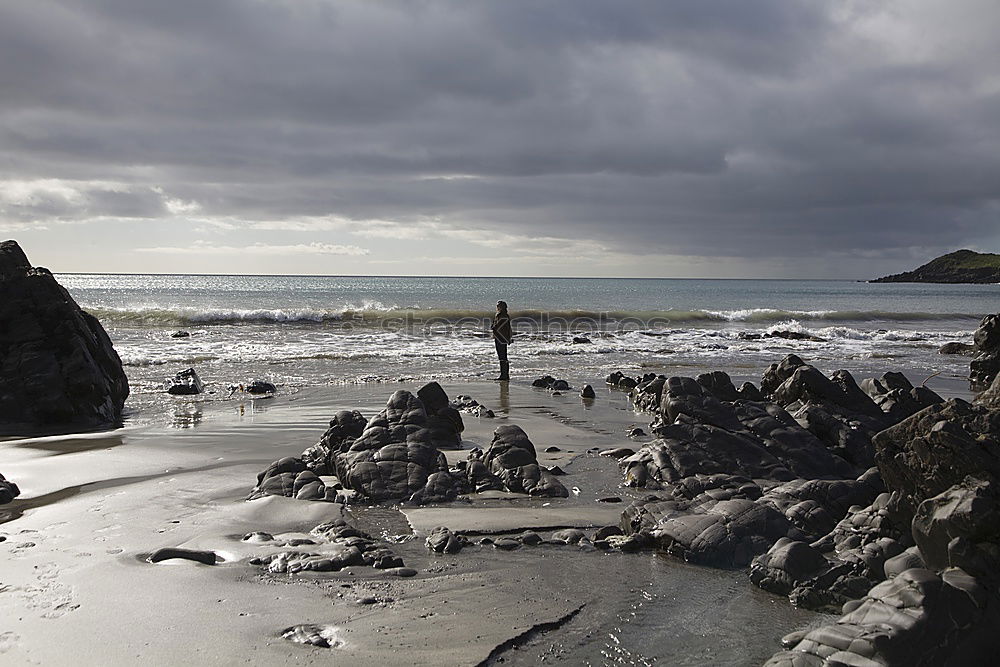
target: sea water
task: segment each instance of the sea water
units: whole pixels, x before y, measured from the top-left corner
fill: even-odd
[[[510,352],[514,381],[550,374],[565,377],[575,384],[600,382],[612,371],[693,374],[719,368],[739,379],[757,380],[766,366],[793,352],[827,372],[842,368],[863,376],[901,369],[917,384],[932,376],[929,387],[959,388],[968,374],[968,358],[937,353],[943,342],[970,340],[981,318],[1000,307],[1000,285],[873,284],[842,281],[418,277],[254,276],[62,274],[56,276],[83,308],[97,316],[108,331],[126,367],[133,393],[128,406],[133,415],[162,402],[164,380],[180,370],[193,366],[212,391],[205,398],[226,396],[229,387],[261,377],[291,392],[301,387],[377,379],[480,379],[496,372],[489,325],[497,299],[508,301],[516,333]],[[791,330],[823,340],[788,340],[767,335]],[[191,336],[172,338],[178,329]]]

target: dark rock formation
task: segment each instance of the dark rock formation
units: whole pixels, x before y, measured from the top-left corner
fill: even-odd
[[[148,558],[149,562],[154,563],[174,559],[189,560],[208,565],[215,565],[217,562],[217,555],[214,551],[191,550],[191,549],[167,547],[159,549],[151,554]]]
[[[390,398],[385,409],[370,420],[361,435],[344,450],[335,455],[336,473],[346,488],[353,489],[370,501],[405,500],[419,503],[452,499],[460,490],[449,475],[447,461],[436,445],[436,437],[441,437],[443,422],[429,422],[428,413],[421,399],[406,391],[397,391]],[[447,396],[441,397],[435,389],[424,393],[435,408],[442,404],[447,409]],[[450,444],[454,438],[446,438]]]
[[[318,475],[336,475],[336,456],[346,451],[350,446],[362,434],[368,422],[359,411],[348,411],[344,410],[337,413],[329,423],[329,427],[317,444],[305,450],[302,455],[302,460],[307,468]]]
[[[788,330],[779,330],[763,334],[762,338],[777,338],[789,340],[800,340],[814,342],[826,342],[823,338],[807,333]]]
[[[20,490],[14,482],[5,479],[1,473],[0,476],[0,504],[5,504],[10,502],[20,494]]]
[[[912,271],[887,276],[870,281],[874,283],[908,282],[927,283],[972,283],[985,284],[1000,283],[1000,255],[985,253],[978,253],[967,249],[963,249],[936,258]]]
[[[596,399],[596,393],[591,385],[587,384],[581,390],[581,397],[585,399]]]
[[[46,268],[33,268],[16,241],[0,242],[0,432],[15,433],[22,429],[52,431],[87,429],[120,424],[124,402],[129,394],[128,381],[109,337],[97,319],[82,310]]]
[[[173,379],[167,382],[167,393],[173,395],[196,395],[204,392],[204,386],[199,376],[193,368],[188,369],[178,372]]]
[[[994,656],[1000,617],[1000,411],[995,400],[1000,389],[996,382],[973,405],[957,399],[934,403],[875,436],[876,459],[887,489],[867,508],[854,507],[827,537],[808,545],[794,546],[783,541],[755,562],[752,577],[760,586],[783,593],[789,589],[792,602],[818,608],[842,604],[844,615],[835,624],[791,635],[783,641],[790,650],[776,654],[768,665],[882,664],[989,664]],[[865,585],[875,585],[864,594]]]
[[[970,381],[974,389],[982,389],[990,385],[1000,370],[1000,314],[988,315],[984,318],[974,334],[975,353],[970,365]]]
[[[520,427],[508,424],[497,428],[492,442],[487,451],[473,450],[469,457],[468,476],[469,483],[478,491],[489,489],[498,489],[544,497],[568,497],[568,490],[550,473],[538,464],[534,445]]]
[[[180,330],[171,334],[171,338],[179,339],[180,338],[187,338],[191,336],[190,332]]]

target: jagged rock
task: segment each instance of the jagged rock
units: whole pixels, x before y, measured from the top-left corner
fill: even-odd
[[[124,403],[129,394],[129,387],[120,359],[104,329],[96,318],[83,311],[46,268],[33,268],[16,241],[0,242],[0,432],[13,434],[25,429],[55,431],[113,426],[121,423]]]
[[[920,503],[962,483],[967,475],[989,480],[1000,480],[1000,411],[993,411],[983,405],[973,405],[959,399],[953,399],[933,405],[878,434],[874,440],[878,465],[887,486],[894,491],[892,509],[898,525],[908,527]]]
[[[469,481],[478,491],[484,480],[489,480],[491,476],[500,482],[507,491],[525,493],[535,496],[556,497],[568,497],[568,491],[554,476],[538,464],[534,446],[524,431],[516,425],[506,424],[495,429],[493,442],[485,452],[474,450],[469,459]]]
[[[982,388],[990,385],[1000,370],[1000,313],[985,316],[974,334],[975,355],[970,364],[970,381],[974,388]]]
[[[667,377],[660,375],[648,374],[637,381],[635,385],[630,392],[630,398],[636,409],[652,412],[658,411],[660,406],[663,388]]]
[[[705,389],[710,394],[721,401],[733,401],[738,400],[741,396],[733,384],[729,375],[721,371],[714,371],[696,376],[695,381]]]
[[[924,386],[914,387],[902,373],[887,372],[879,379],[870,378],[863,381],[861,387],[887,416],[891,423],[896,423],[932,405],[941,403],[945,400],[932,390]]]
[[[173,395],[195,395],[203,393],[204,389],[204,385],[197,373],[192,367],[177,373],[174,378],[168,381],[166,389],[167,393]]]
[[[739,397],[744,400],[757,402],[761,402],[765,400],[764,394],[751,382],[744,382],[738,390]]]
[[[990,664],[995,653],[995,635],[998,619],[996,604],[988,603],[986,591],[962,569],[948,569],[939,576],[926,569],[910,569],[874,587],[862,601],[849,605],[847,612],[833,624],[807,631],[791,649],[777,653],[766,663],[766,667],[807,667],[823,665],[903,665]]]
[[[5,504],[10,502],[20,494],[20,490],[14,482],[6,480],[4,476],[0,473],[0,504]]]
[[[794,403],[802,404],[813,403],[829,406],[833,409],[840,409],[852,415],[862,415],[882,420],[884,417],[883,413],[870,397],[857,385],[850,373],[844,370],[836,371],[829,379],[816,368],[806,364],[795,368],[792,372],[773,392],[775,402],[786,407]]]
[[[806,427],[808,431],[824,443],[831,452],[860,469],[866,469],[874,465],[874,448],[871,437],[882,429],[881,422],[862,415],[853,418],[834,413],[816,404],[808,404],[801,407],[793,415],[796,421]]]
[[[958,484],[920,504],[912,523],[912,533],[921,556],[928,567],[939,570],[949,567],[958,567],[981,580],[1000,580],[1000,488],[996,482],[979,479],[969,476]]]
[[[665,422],[669,424],[677,420],[678,416],[683,415],[702,423],[731,431],[740,431],[743,427],[730,404],[724,403],[704,389],[701,384],[690,378],[684,377],[669,377],[663,385],[660,412]]]
[[[771,396],[778,387],[794,373],[795,369],[807,365],[804,361],[796,355],[790,353],[780,363],[772,364],[765,371],[762,377],[760,391],[766,396]]]

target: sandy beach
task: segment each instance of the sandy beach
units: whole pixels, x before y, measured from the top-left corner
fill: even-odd
[[[559,395],[515,383],[508,386],[482,382],[447,385],[450,394],[467,393],[497,413],[495,420],[466,417],[462,451],[488,444],[498,423],[520,424],[536,443],[540,463],[564,467],[571,497],[546,499],[499,493],[437,507],[349,506],[276,497],[244,502],[257,472],[277,457],[298,453],[319,439],[330,416],[342,408],[374,415],[394,389],[418,387],[386,382],[323,388],[268,400],[246,400],[201,406],[180,399],[159,424],[95,434],[0,442],[5,474],[18,480],[23,495],[0,511],[5,566],[0,579],[0,655],[7,664],[176,664],[182,660],[203,664],[320,663],[347,658],[368,663],[476,665],[499,659],[521,665],[560,658],[570,664],[757,664],[768,658],[786,632],[830,617],[801,610],[748,584],[746,572],[702,568],[646,552],[635,554],[545,544],[508,553],[477,543],[456,555],[432,555],[422,543],[429,529],[443,524],[476,542],[482,537],[579,527],[589,534],[599,526],[617,524],[623,504],[598,501],[615,496],[627,503],[637,491],[621,488],[616,460],[596,455],[601,449],[642,444],[625,437],[626,428],[645,425],[648,417],[634,412],[625,393],[599,387],[597,400],[585,403],[574,391]],[[386,542],[419,574],[407,580],[361,566],[334,573],[268,574],[247,560],[277,549],[240,540],[247,532],[264,531],[281,540],[304,538],[313,527],[342,514]],[[149,564],[145,557],[162,546],[212,550],[223,560],[214,567],[178,559]],[[282,640],[283,629],[313,623],[335,637],[333,650]]]

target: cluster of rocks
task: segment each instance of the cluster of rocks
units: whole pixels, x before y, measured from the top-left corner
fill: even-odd
[[[777,545],[769,555],[774,563],[762,563],[763,568],[783,571],[789,585],[808,588],[819,578],[838,580],[851,575],[858,578],[852,592],[872,581],[879,583],[852,597],[842,605],[843,616],[834,624],[787,636],[783,642],[789,649],[775,655],[768,665],[862,664],[865,659],[894,664],[987,664],[996,644],[995,631],[1000,622],[1000,382],[996,382],[972,404],[955,398],[932,406],[879,433],[874,439],[878,467],[888,490],[867,508],[855,508],[826,542]],[[841,560],[840,573],[830,571],[829,549]]]
[[[547,538],[534,531],[528,531],[515,535],[496,537],[481,537],[476,544],[482,546],[490,546],[499,551],[513,551],[522,547],[551,546],[577,546],[585,550],[606,550],[614,548],[626,551],[636,551],[649,545],[639,536],[625,536],[619,526],[604,526],[599,528],[589,536],[582,530],[571,528],[555,530]],[[472,543],[466,536],[454,533],[446,527],[439,527],[432,530],[425,541],[428,550],[441,554],[455,554]]]
[[[20,494],[20,490],[14,482],[8,480],[0,473],[0,504],[5,504],[10,502]]]
[[[462,412],[481,418],[495,418],[494,412],[471,397],[463,394],[459,394],[452,400],[451,405]]]
[[[0,431],[13,433],[24,427],[56,431],[68,429],[74,430],[113,426],[121,423],[124,403],[129,394],[129,386],[120,359],[104,329],[96,318],[81,309],[65,288],[61,286],[47,269],[32,266],[16,241],[0,242]]]
[[[556,391],[565,391],[571,389],[570,385],[566,380],[558,379],[550,375],[545,375],[545,376],[538,378],[532,382],[532,386]]]
[[[971,404],[955,399],[947,401],[925,387],[914,387],[902,374],[890,373],[858,383],[844,370],[828,377],[793,354],[766,370],[758,388],[748,383],[737,389],[723,372],[694,378],[612,375],[610,385],[630,388],[635,406],[656,414],[651,427],[657,439],[619,461],[626,484],[657,491],[625,508],[620,526],[625,534],[643,536],[650,545],[690,561],[719,566],[750,566],[751,580],[764,589],[787,596],[798,606],[844,612],[837,624],[787,636],[786,647],[769,665],[871,664],[930,664],[944,656],[977,655],[985,627],[1000,620],[997,575],[1000,563],[1000,383]]]
[[[257,484],[248,499],[269,495],[281,495],[300,499],[346,502],[353,493],[367,502],[398,501],[420,504],[450,501],[462,494],[491,490],[508,491],[546,497],[568,497],[568,492],[552,473],[538,464],[535,447],[523,430],[514,425],[504,425],[496,429],[489,448],[473,448],[466,459],[450,468],[442,449],[460,449],[464,425],[459,411],[468,401],[453,404],[438,383],[430,382],[415,394],[400,390],[391,396],[384,410],[367,421],[359,411],[342,411],[331,420],[329,428],[317,444],[304,451],[300,457],[287,457],[274,462],[258,475]]]
[[[366,566],[385,571],[389,574],[406,577],[415,575],[417,571],[406,567],[403,560],[392,551],[386,543],[381,542],[341,518],[315,526],[310,532],[311,538],[279,542],[270,533],[254,532],[244,536],[243,541],[290,549],[251,558],[248,563],[265,568],[268,572],[276,574],[293,574],[301,572],[336,572],[350,566]],[[324,545],[323,552],[303,550],[303,547]]]
[[[189,368],[179,372],[175,376],[164,383],[167,394],[183,396],[203,394],[206,386],[194,368]],[[239,384],[232,384],[228,386],[230,396],[238,392],[256,396],[271,396],[277,392],[277,387],[269,381],[260,379],[255,379],[248,382]]]

